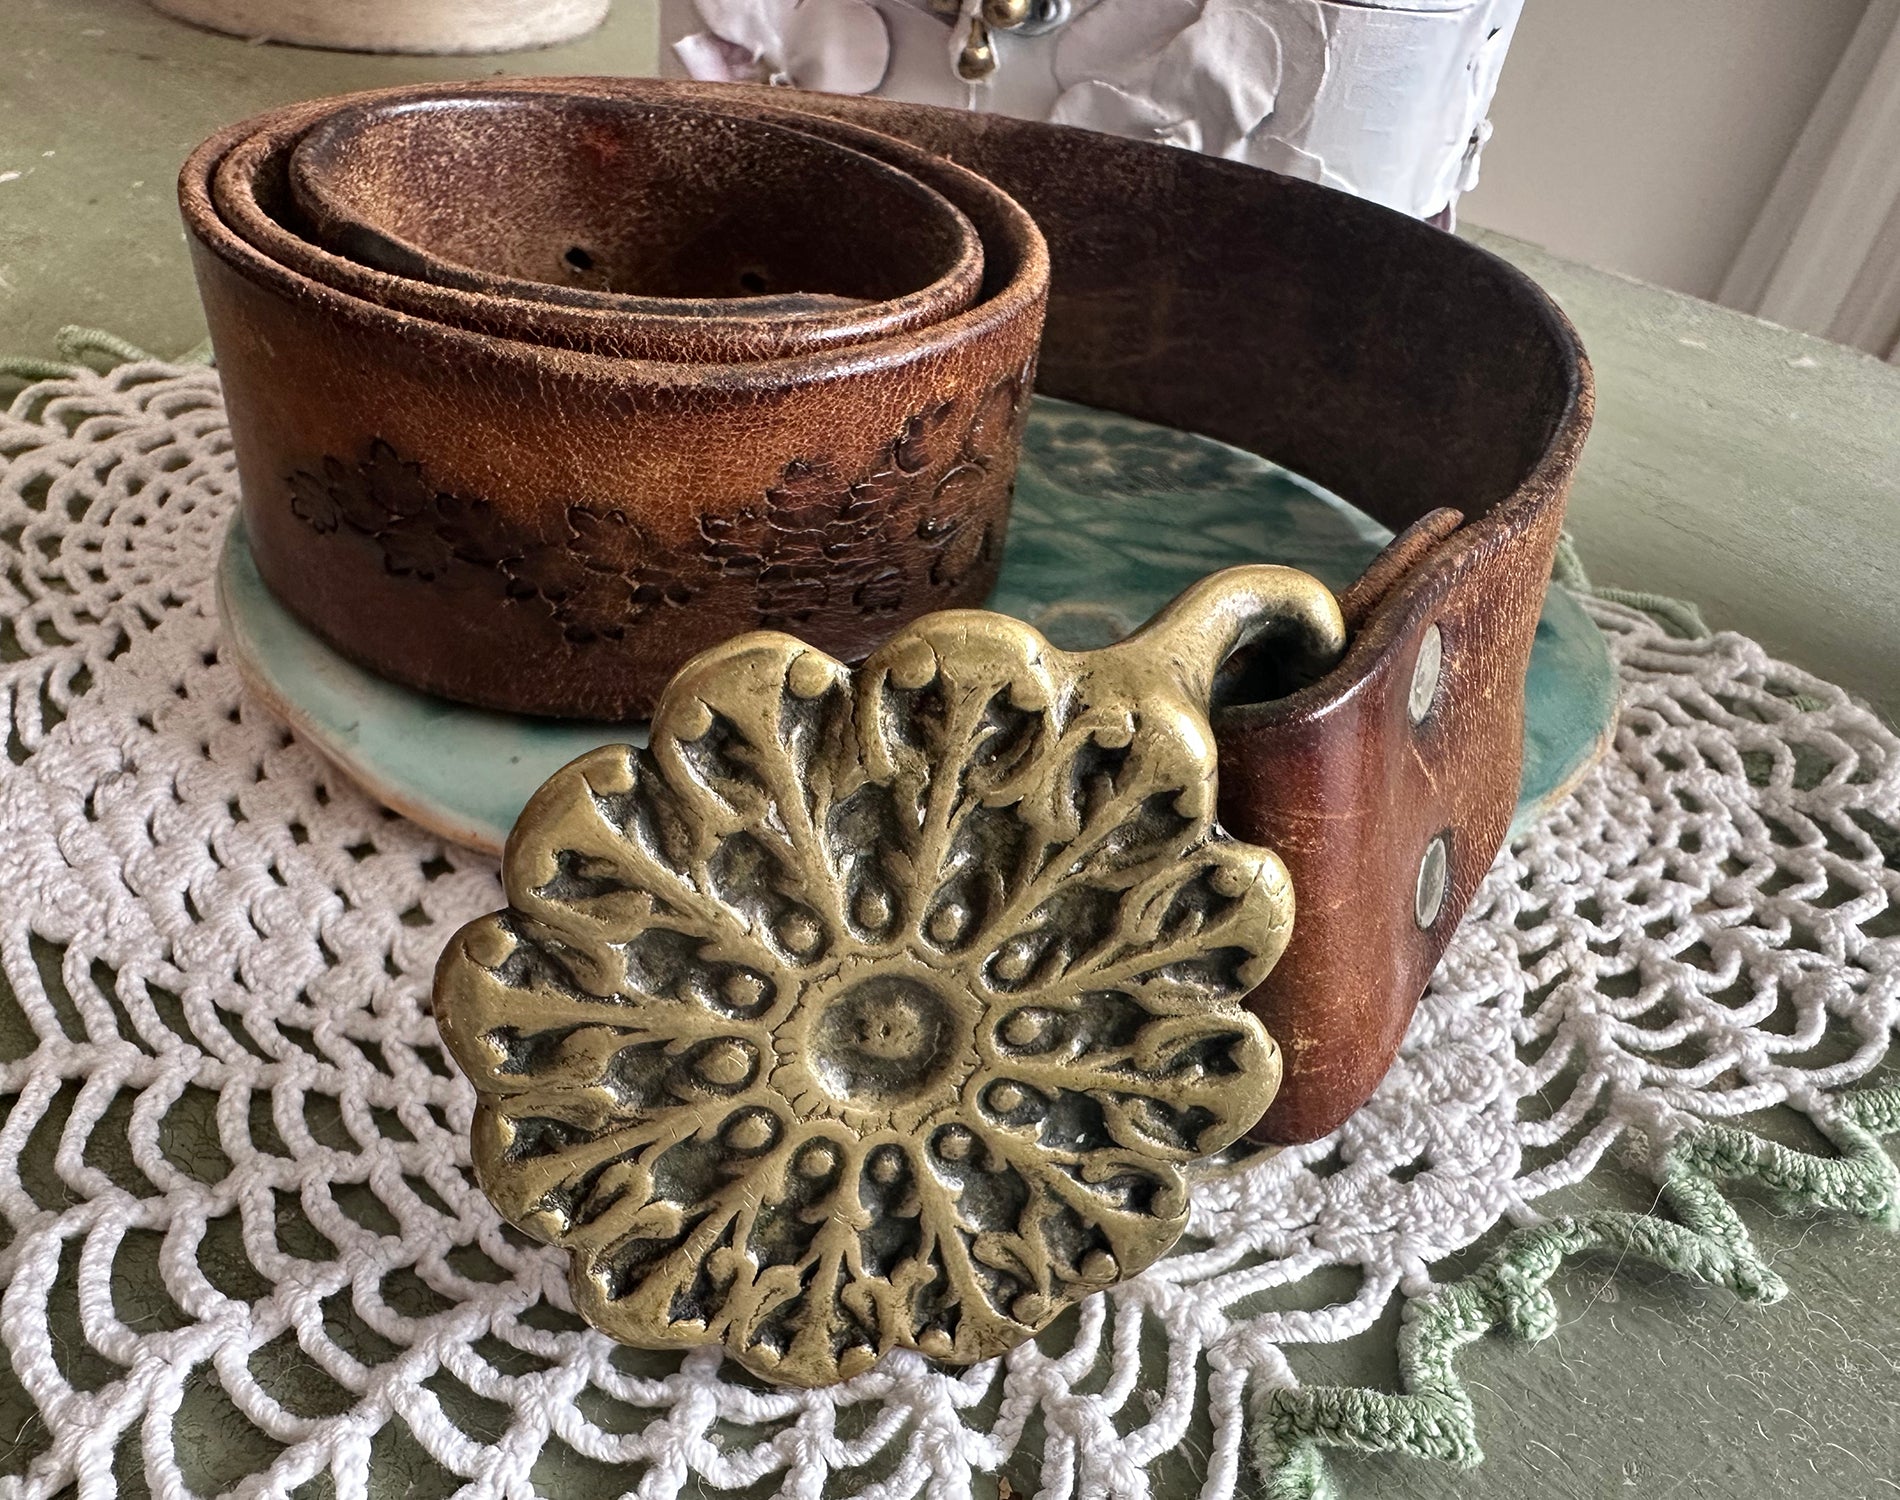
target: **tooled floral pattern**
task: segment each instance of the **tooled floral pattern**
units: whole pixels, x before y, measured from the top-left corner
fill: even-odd
[[[622,507],[579,499],[567,507],[562,541],[526,545],[485,500],[440,490],[420,466],[379,437],[355,465],[327,455],[313,470],[298,470],[288,478],[291,512],[320,536],[349,530],[375,543],[389,574],[432,583],[458,564],[498,574],[506,599],[545,608],[570,642],[617,641],[656,609],[683,606],[716,580],[743,580],[753,585],[758,625],[794,630],[822,611],[897,613],[918,587],[945,590],[994,557],[1000,542],[993,526],[970,515],[966,496],[1008,460],[1026,410],[1031,371],[1027,368],[994,384],[960,429],[953,424],[957,403],[946,401],[910,418],[863,472],[849,477],[824,457],[790,460],[759,502],[730,515],[702,515],[693,542],[679,547],[654,539]]]

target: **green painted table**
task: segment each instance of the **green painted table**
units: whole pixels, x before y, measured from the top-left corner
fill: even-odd
[[[1749,632],[1778,654],[1855,688],[1895,718],[1900,705],[1900,371],[1836,347],[1550,256],[1526,244],[1477,234],[1544,284],[1575,319],[1597,365],[1601,407],[1571,510],[1580,550],[1598,582],[1692,597],[1712,624]],[[1403,1460],[1337,1460],[1348,1492],[1483,1500],[1525,1496],[1766,1497],[1818,1500],[1900,1493],[1900,1240],[1834,1220],[1777,1221],[1764,1207],[1744,1212],[1794,1294],[1766,1311],[1667,1278],[1586,1262],[1559,1276],[1566,1324],[1550,1341],[1530,1349],[1488,1340],[1459,1359],[1475,1394],[1489,1462],[1470,1475]],[[47,354],[61,323],[101,325],[164,355],[194,346],[203,332],[170,191],[177,162],[212,127],[272,104],[360,86],[496,72],[649,72],[655,57],[652,6],[623,0],[606,30],[580,43],[511,59],[396,59],[261,48],[179,27],[130,0],[0,0],[0,346],[6,352]],[[1391,1381],[1391,1319],[1352,1343],[1294,1356],[1301,1376],[1324,1381]],[[0,1370],[0,1475],[16,1471],[35,1425],[12,1378]],[[1164,1467],[1164,1490],[1190,1495],[1195,1465],[1190,1443]],[[1593,1189],[1610,1202],[1632,1186],[1605,1172]],[[1034,1490],[1034,1474],[1009,1475],[1016,1494]]]

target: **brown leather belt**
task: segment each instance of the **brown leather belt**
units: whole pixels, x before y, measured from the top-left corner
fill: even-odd
[[[186,163],[180,192],[232,420],[248,533],[263,577],[292,610],[344,652],[394,679],[491,707],[606,718],[639,714],[687,656],[740,630],[777,625],[851,661],[920,613],[983,599],[995,577],[1029,388],[1230,441],[1327,486],[1401,534],[1341,600],[1353,636],[1345,658],[1319,682],[1218,713],[1222,823],[1285,858],[1300,904],[1291,946],[1252,1002],[1285,1053],[1286,1081],[1258,1133],[1281,1143],[1317,1138],[1365,1100],[1391,1063],[1417,1000],[1506,832],[1519,789],[1524,678],[1567,490],[1592,409],[1588,365],[1564,317],[1518,272],[1457,238],[1345,195],[1215,158],[1049,125],[876,100],[629,80],[567,79],[387,91],[284,109],[219,134]],[[1443,900],[1420,899],[1442,855]]]

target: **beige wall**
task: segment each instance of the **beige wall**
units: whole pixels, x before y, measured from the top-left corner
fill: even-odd
[[[1462,202],[1463,219],[1539,242],[1553,251],[1700,296],[1713,296],[1863,11],[1867,0],[1528,0],[1491,115],[1497,131],[1485,153],[1482,184]]]

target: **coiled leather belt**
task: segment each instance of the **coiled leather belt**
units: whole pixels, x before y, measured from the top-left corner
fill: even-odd
[[[221,133],[187,162],[180,191],[231,416],[250,540],[264,578],[289,607],[339,648],[387,676],[468,702],[604,718],[642,713],[681,661],[733,632],[774,624],[850,661],[923,612],[981,600],[995,578],[1028,390],[1037,389],[1251,448],[1332,489],[1401,533],[1341,601],[1353,636],[1344,660],[1318,682],[1218,713],[1222,823],[1285,858],[1300,900],[1293,942],[1253,1003],[1285,1052],[1286,1081],[1260,1132],[1279,1142],[1316,1138],[1364,1101],[1391,1062],[1418,998],[1506,831],[1518,792],[1525,669],[1592,392],[1586,362],[1563,316],[1518,272],[1458,239],[1336,192],[1212,158],[1043,124],[874,100],[626,80],[565,79],[388,91],[284,109]]]

